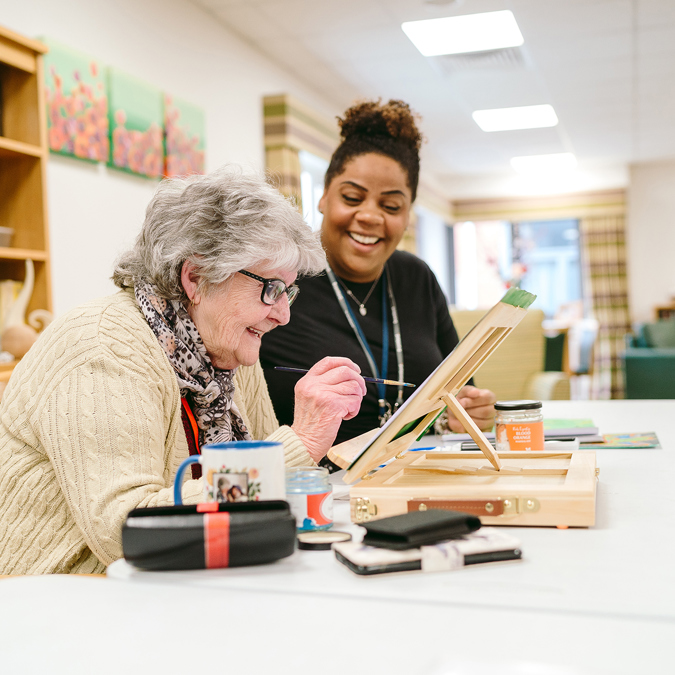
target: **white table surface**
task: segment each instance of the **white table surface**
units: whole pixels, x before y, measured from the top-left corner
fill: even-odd
[[[360,578],[338,563],[331,552],[300,551],[272,565],[251,568],[162,573],[138,572],[121,560],[109,567],[109,580],[59,577],[18,578],[0,581],[0,655],[16,668],[2,672],[78,672],[66,667],[74,646],[85,661],[101,657],[95,672],[173,672],[209,668],[210,659],[222,654],[223,673],[245,671],[255,673],[365,672],[434,675],[501,673],[524,675],[582,673],[675,673],[675,661],[670,651],[675,639],[675,518],[673,482],[675,478],[675,401],[617,401],[609,402],[545,402],[544,413],[548,418],[591,418],[603,433],[656,431],[662,444],[659,450],[598,450],[599,476],[596,526],[586,529],[508,528],[521,539],[524,561],[474,566],[448,573],[410,573]],[[336,528],[362,530],[348,522],[347,502],[336,502]],[[38,634],[52,658],[25,655]],[[198,647],[177,646],[181,636],[195,636]],[[194,658],[207,645],[208,658]]]
[[[675,628],[671,622],[606,617],[600,618],[568,613],[451,606],[415,601],[344,598],[285,593],[187,587],[183,585],[140,584],[80,577],[57,576],[9,579],[0,581],[0,672],[9,675],[78,675],[85,672],[100,675],[230,674],[265,675],[580,675],[672,675]]]

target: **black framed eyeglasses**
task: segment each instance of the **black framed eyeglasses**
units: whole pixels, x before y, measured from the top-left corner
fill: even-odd
[[[287,293],[288,303],[291,307],[299,292],[299,287],[295,284],[288,286],[281,279],[267,279],[254,274],[245,270],[240,270],[237,272],[263,283],[263,287],[261,295],[261,301],[267,305],[274,305],[279,301],[284,292]]]

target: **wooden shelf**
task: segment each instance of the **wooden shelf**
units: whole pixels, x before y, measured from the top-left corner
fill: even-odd
[[[43,250],[14,248],[10,247],[0,247],[0,260],[23,260],[30,259],[34,261],[45,261],[49,258],[47,252]]]
[[[23,320],[35,309],[52,310],[47,198],[45,189],[48,156],[47,129],[42,56],[48,49],[45,45],[0,26],[0,87],[2,107],[0,137],[0,225],[13,229],[12,246],[0,247],[0,279],[25,282],[25,260],[35,261],[33,288]],[[0,382],[8,380],[15,364],[0,364]]]
[[[668,305],[660,306],[655,307],[655,316],[656,320],[669,319],[675,317],[675,304]]]
[[[45,154],[44,150],[41,147],[0,136],[0,156],[5,157],[22,157],[26,156],[38,158],[44,158]]]

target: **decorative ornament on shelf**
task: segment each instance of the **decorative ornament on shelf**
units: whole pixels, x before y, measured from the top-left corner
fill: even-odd
[[[32,311],[28,318],[29,326],[24,322],[28,305],[33,292],[35,275],[33,261],[28,258],[25,262],[26,269],[24,283],[15,301],[8,309],[2,326],[1,345],[2,351],[8,352],[18,360],[24,356],[37,339],[38,329],[42,330],[50,323],[53,318],[52,314],[46,310],[39,309]]]
[[[6,227],[0,227],[0,247],[10,247],[14,231],[12,228]]]

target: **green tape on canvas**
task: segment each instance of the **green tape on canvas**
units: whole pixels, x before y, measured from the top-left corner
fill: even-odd
[[[533,303],[537,296],[527,291],[517,288],[510,288],[502,298],[500,302],[524,309],[528,308]]]
[[[422,421],[423,417],[421,417],[403,426],[401,429],[392,440],[395,440],[403,436],[412,430]],[[438,413],[426,426],[416,439],[418,442],[425,435],[444,411],[445,411],[446,407],[444,406]]]

